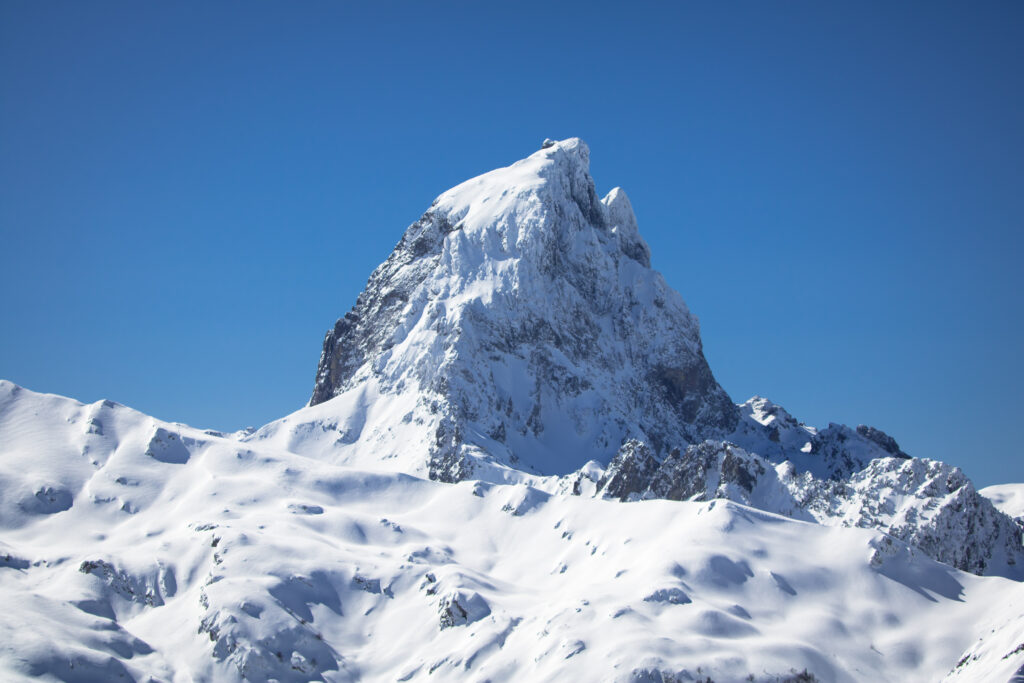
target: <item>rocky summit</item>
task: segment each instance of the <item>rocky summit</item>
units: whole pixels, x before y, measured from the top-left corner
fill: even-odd
[[[0,382],[0,679],[14,681],[530,681],[703,682],[1014,681],[1024,679],[1024,484],[1007,484],[978,492],[957,466],[905,453],[894,437],[870,425],[811,427],[762,396],[736,404],[717,382],[705,359],[697,319],[655,270],[627,196],[618,187],[600,198],[589,172],[589,148],[576,138],[551,141],[523,160],[468,181],[439,196],[370,277],[354,306],[326,333],[310,404],[256,430],[226,433],[162,421],[109,401],[86,404]]]

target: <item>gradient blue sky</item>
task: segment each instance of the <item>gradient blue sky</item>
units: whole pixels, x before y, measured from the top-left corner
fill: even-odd
[[[465,179],[530,154],[545,137],[580,136],[589,142],[599,193],[619,184],[629,192],[656,266],[701,319],[706,354],[719,380],[736,400],[765,394],[811,425],[869,423],[889,431],[909,453],[958,463],[979,485],[1024,480],[1021,419],[1024,208],[1024,3],[515,3],[23,2],[3,0],[0,11],[0,376],[33,389],[90,401],[108,397],[164,419],[224,429],[261,424],[303,406],[311,390],[323,333],[351,306],[372,270],[437,194]]]

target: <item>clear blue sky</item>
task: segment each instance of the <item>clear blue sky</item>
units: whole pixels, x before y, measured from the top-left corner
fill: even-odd
[[[311,390],[323,332],[350,307],[370,273],[435,196],[459,181],[530,154],[545,137],[580,136],[589,142],[599,193],[621,184],[629,192],[658,267],[701,319],[706,354],[718,378],[736,400],[765,394],[811,425],[869,423],[889,431],[909,453],[958,463],[979,485],[1024,480],[1024,421],[1021,417],[1024,212],[1024,3],[544,3],[4,2],[0,14],[0,375],[32,389],[94,401],[104,396],[166,419],[225,429],[264,423],[303,405]]]

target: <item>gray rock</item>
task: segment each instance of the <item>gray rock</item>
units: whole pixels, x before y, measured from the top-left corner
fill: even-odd
[[[676,605],[681,605],[690,604],[692,601],[686,593],[682,589],[675,587],[657,590],[644,598],[644,602],[662,603]]]
[[[874,427],[859,424],[856,428],[856,433],[881,447],[888,453],[896,457],[905,458],[911,457],[902,451],[895,439],[884,432]]]
[[[598,483],[598,489],[604,498],[616,498],[623,501],[638,497],[648,486],[659,466],[658,462],[652,455],[649,447],[644,442],[632,439],[625,442],[610,463],[604,475]]]
[[[489,605],[477,592],[458,590],[442,598],[439,603],[440,625],[441,630],[452,627],[467,625],[488,616],[491,612]]]
[[[50,486],[46,485],[37,489],[31,497],[26,497],[18,505],[27,512],[41,514],[53,514],[70,509],[73,503],[73,495],[69,489],[59,486]]]

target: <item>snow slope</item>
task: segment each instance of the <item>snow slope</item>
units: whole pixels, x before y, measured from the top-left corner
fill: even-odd
[[[36,394],[3,381],[0,385],[0,458],[3,474],[0,670],[6,680],[45,675],[60,680],[239,680],[678,680],[707,675],[716,680],[765,680],[806,670],[822,681],[935,681],[948,674],[1019,583],[960,572],[873,530],[827,527],[788,519],[727,501],[629,503],[552,493],[522,484],[440,483],[397,473],[368,472],[154,419],[109,402],[84,405],[60,397]],[[65,501],[40,507],[43,497]]]
[[[1005,591],[1002,595],[1003,601],[993,605],[987,615],[978,625],[976,633],[980,634],[974,644],[965,651],[945,680],[958,682],[963,681],[980,682],[993,681],[1013,683],[1024,681],[1024,584],[1018,583]]]

